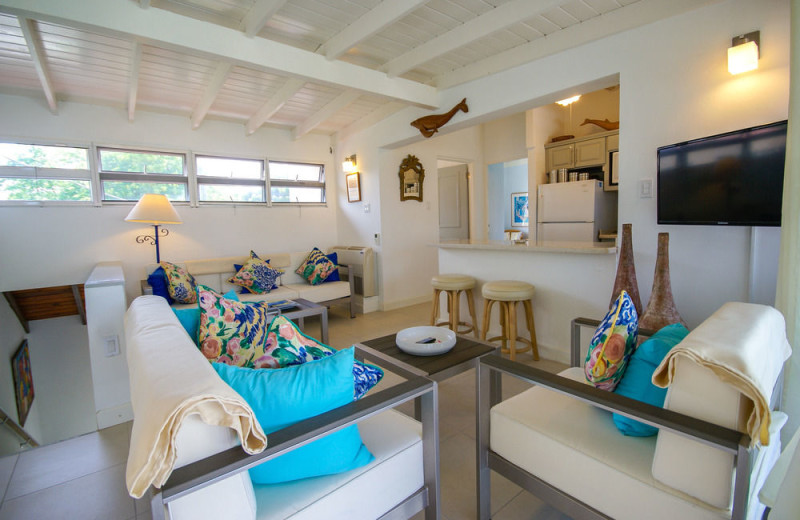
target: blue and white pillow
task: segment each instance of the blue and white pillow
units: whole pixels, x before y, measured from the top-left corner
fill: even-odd
[[[260,294],[267,293],[277,288],[277,281],[281,274],[283,274],[281,270],[271,268],[269,261],[262,260],[251,250],[250,257],[244,265],[233,264],[237,272],[228,282],[242,287],[244,291]]]

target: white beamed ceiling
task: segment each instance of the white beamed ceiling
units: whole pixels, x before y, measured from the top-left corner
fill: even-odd
[[[333,134],[361,121],[374,123],[408,105],[440,111],[438,91],[605,36],[719,0],[149,0],[0,0],[0,92],[40,97],[55,114],[60,100],[119,106],[132,120],[142,110],[185,115],[196,128],[209,118],[237,121],[246,126],[249,134],[263,124],[290,128],[299,136],[309,131]]]

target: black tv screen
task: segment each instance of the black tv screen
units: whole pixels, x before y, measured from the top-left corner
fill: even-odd
[[[780,226],[787,127],[786,121],[769,124],[661,147],[657,151],[657,224],[759,226]]]

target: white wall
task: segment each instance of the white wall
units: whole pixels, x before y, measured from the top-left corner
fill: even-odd
[[[633,223],[633,241],[640,291],[644,302],[650,298],[658,232],[669,231],[672,287],[679,311],[691,327],[696,325],[727,300],[747,300],[750,235],[749,228],[656,225],[656,200],[638,198],[638,180],[644,178],[655,180],[657,147],[683,140],[779,120],[787,117],[789,73],[788,62],[789,9],[787,0],[729,0],[628,31],[444,91],[442,107],[449,107],[466,95],[471,112],[458,114],[435,138],[423,141],[407,123],[427,112],[415,109],[403,110],[364,133],[348,137],[372,148],[398,148],[421,156],[454,146],[447,139],[479,124],[561,99],[576,91],[590,92],[620,83],[619,102],[621,165],[619,200],[619,223]],[[761,31],[762,51],[758,71],[737,77],[727,74],[726,53],[731,37],[757,28]],[[435,229],[435,221],[413,220],[415,231],[398,237],[402,265],[415,258],[429,258],[430,240],[423,225]],[[426,279],[414,284],[388,283],[383,297],[388,301],[421,299],[430,291]],[[382,222],[404,223],[407,213],[392,201],[382,203]],[[380,163],[381,182],[395,175],[400,153]],[[485,219],[486,205],[473,205],[475,221]],[[467,154],[468,144],[462,139],[459,145]],[[384,226],[384,235],[390,235],[392,224]],[[475,177],[476,188],[486,181]],[[609,293],[614,280],[607,280]],[[384,193],[394,196],[393,189]]]
[[[0,95],[0,138],[43,139],[83,144],[145,146],[210,153],[320,162],[325,164],[329,195],[327,207],[254,207],[229,205],[193,208],[186,205],[175,205],[184,224],[168,226],[169,236],[161,240],[162,259],[175,261],[222,256],[247,255],[252,248],[258,253],[310,250],[315,245],[322,248],[334,245],[338,240],[336,220],[339,187],[328,136],[310,134],[294,142],[289,131],[264,127],[248,138],[241,124],[210,120],[192,132],[188,118],[144,112],[137,113],[135,122],[129,124],[125,110],[65,102],[59,103],[59,115],[53,116],[43,103],[26,97]],[[139,294],[139,280],[143,278],[145,264],[154,262],[155,254],[153,245],[135,243],[135,236],[153,231],[151,226],[130,223],[123,221],[133,204],[101,206],[0,207],[0,283],[0,291],[84,282],[97,262],[122,260],[129,299]]]
[[[17,349],[25,338],[25,332],[5,298],[0,300],[0,408],[19,425],[11,364],[11,360]],[[34,398],[23,429],[38,442],[42,442],[43,434],[41,425],[42,405],[40,379],[45,375],[39,372],[39,367],[36,361],[36,354],[29,340],[29,350],[31,357],[31,373],[33,377]],[[0,436],[0,456],[19,451],[20,438],[15,435],[2,432]]]

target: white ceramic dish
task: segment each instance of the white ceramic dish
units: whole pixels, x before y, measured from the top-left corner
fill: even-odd
[[[440,327],[430,326],[419,326],[401,330],[396,335],[396,343],[399,349],[409,354],[421,356],[431,356],[445,353],[452,349],[456,341],[456,335],[452,330]],[[428,338],[434,338],[434,342],[428,343],[418,343]]]

